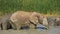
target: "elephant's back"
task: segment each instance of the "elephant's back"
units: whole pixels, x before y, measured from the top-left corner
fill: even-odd
[[[16,22],[14,21],[22,22],[22,23],[27,21],[30,15],[31,15],[30,12],[18,11],[14,13],[13,13],[11,17],[10,16],[11,21]]]

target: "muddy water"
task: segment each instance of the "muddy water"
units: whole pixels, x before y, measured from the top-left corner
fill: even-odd
[[[54,27],[49,29],[47,33],[48,34],[60,34],[60,26],[58,27]]]
[[[51,27],[51,28],[47,30],[39,29],[35,29],[23,30],[11,30],[13,29],[7,30],[0,30],[0,34],[60,34],[60,27]]]

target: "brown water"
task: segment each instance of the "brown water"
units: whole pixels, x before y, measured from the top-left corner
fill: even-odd
[[[60,34],[60,27],[54,27],[52,28],[51,28],[47,30],[38,29],[34,29],[24,30],[15,30],[9,29],[11,30],[0,30],[0,34]]]

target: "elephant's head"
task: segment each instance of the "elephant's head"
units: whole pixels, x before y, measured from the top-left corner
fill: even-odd
[[[46,26],[47,30],[49,27],[48,20],[48,16],[47,15],[43,15],[39,14],[38,17],[38,19],[39,23],[45,26]]]
[[[37,27],[37,25],[41,24],[45,26],[48,26],[47,16],[45,16],[39,13],[35,12],[34,11],[30,18],[33,24],[34,23]]]
[[[37,25],[38,24],[42,24],[43,18],[42,14],[35,12],[33,12],[30,17],[30,21],[34,24]]]

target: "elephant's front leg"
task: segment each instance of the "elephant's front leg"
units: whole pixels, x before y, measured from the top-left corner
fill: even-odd
[[[16,25],[15,24],[11,24],[13,29],[16,30],[17,30]]]
[[[32,24],[30,24],[30,29],[35,29],[36,27]]]
[[[17,29],[15,24],[11,21],[9,19],[9,22],[14,30],[16,30]]]
[[[35,29],[37,25],[37,24],[34,23],[30,21],[29,25],[30,27],[30,29]]]

